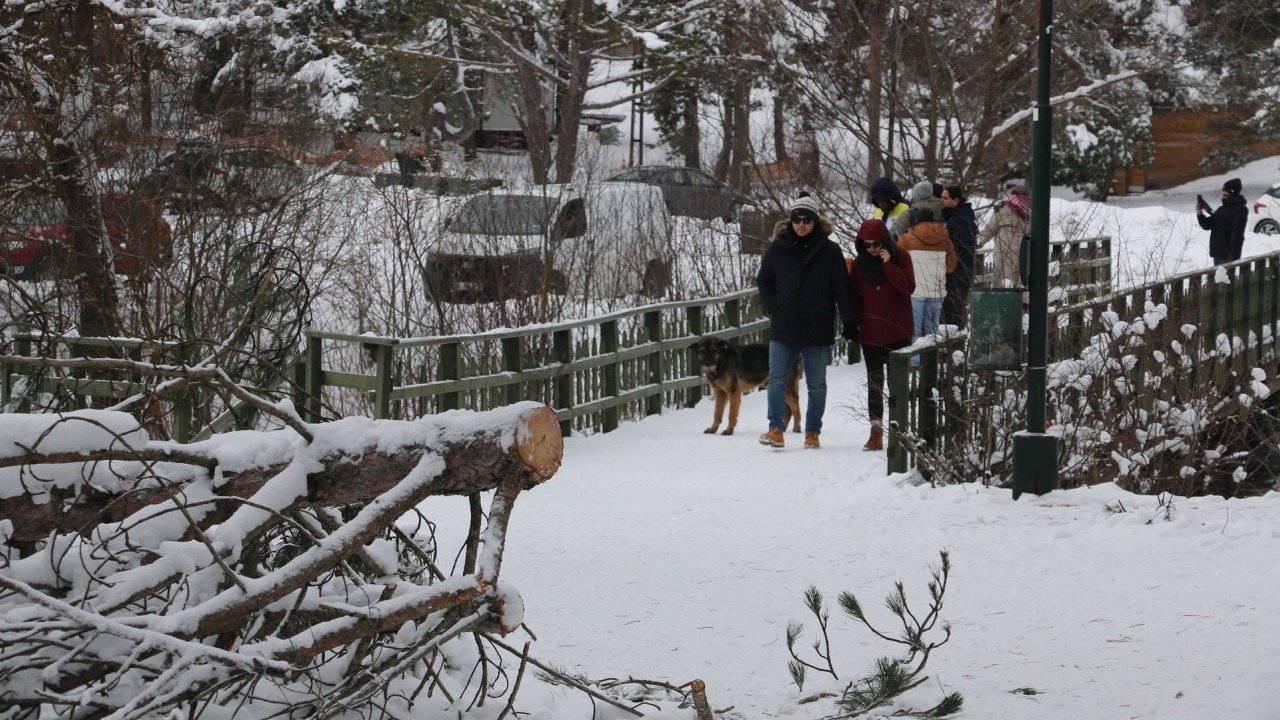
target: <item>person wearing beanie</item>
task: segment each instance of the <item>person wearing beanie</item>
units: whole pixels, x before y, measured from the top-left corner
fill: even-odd
[[[1232,178],[1224,183],[1221,192],[1222,204],[1217,210],[1213,210],[1198,197],[1197,202],[1197,219],[1201,228],[1210,231],[1209,252],[1215,266],[1238,260],[1242,257],[1244,234],[1248,220],[1247,202],[1242,193],[1242,181],[1238,178]]]
[[[863,450],[876,451],[883,449],[883,427],[885,370],[890,352],[909,345],[913,336],[912,295],[916,287],[916,278],[910,253],[898,247],[882,220],[871,218],[862,222],[855,239],[857,256],[848,268],[854,308],[868,383],[868,414],[871,424],[870,436]]]
[[[962,187],[958,185],[949,185],[943,189],[941,198],[943,206],[942,216],[957,256],[958,262],[956,271],[947,276],[947,297],[943,307],[942,322],[962,328],[966,327],[968,299],[975,271],[978,229],[975,214]]]
[[[910,205],[893,180],[887,177],[880,177],[873,182],[870,188],[869,195],[871,203],[875,206],[872,217],[883,221],[892,234],[892,228],[899,217],[907,213]]]
[[[906,212],[898,216],[890,227],[890,233],[896,239],[900,240],[905,233],[918,222],[917,213],[920,208],[927,208],[931,210],[936,221],[941,218],[943,207],[939,195],[935,196],[934,191],[934,183],[927,181],[922,181],[911,187],[910,193],[910,206]]]
[[[789,217],[775,226],[773,239],[762,258],[756,282],[764,312],[770,318],[769,377],[767,388],[768,430],[760,436],[760,443],[775,448],[784,447],[785,392],[787,380],[798,358],[802,360],[808,400],[804,416],[805,448],[819,449],[826,396],[826,374],[834,341],[835,315],[838,309],[842,324],[842,337],[855,342],[858,336],[845,260],[840,248],[831,238],[832,224],[821,215],[815,198],[803,192],[789,204]]]

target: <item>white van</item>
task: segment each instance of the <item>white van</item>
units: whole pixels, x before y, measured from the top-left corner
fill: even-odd
[[[433,298],[446,301],[497,300],[546,292],[596,298],[620,297],[637,293],[659,297],[669,286],[673,259],[669,241],[671,223],[660,188],[638,183],[609,182],[585,186],[547,185],[525,190],[496,189],[470,197],[447,222],[441,243],[428,255],[427,286]]]

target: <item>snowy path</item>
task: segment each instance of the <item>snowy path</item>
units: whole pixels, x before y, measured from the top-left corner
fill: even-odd
[[[1012,502],[1009,492],[973,486],[938,488],[904,486],[884,476],[884,453],[863,453],[867,424],[849,407],[864,396],[863,367],[832,368],[822,451],[803,451],[795,434],[784,451],[765,449],[755,439],[765,424],[763,394],[746,397],[737,436],[704,436],[710,404],[627,425],[612,434],[567,440],[565,466],[551,482],[521,497],[513,517],[503,576],[525,599],[527,621],[539,636],[534,655],[593,677],[703,678],[715,708],[734,705],[743,717],[817,717],[831,710],[825,703],[799,706],[787,673],[784,631],[788,619],[806,621],[805,646],[816,626],[802,604],[802,591],[815,583],[832,603],[841,590],[854,591],[875,619],[889,625],[881,600],[896,578],[906,580],[908,597],[920,600],[938,549],[950,549],[954,568],[943,617],[954,624],[953,640],[931,660],[932,680],[911,696],[918,708],[937,702],[940,686],[965,694],[967,718],[1280,718],[1271,660],[1280,656],[1280,622],[1274,608],[1280,587],[1275,559],[1280,537],[1280,495],[1245,501],[1177,500],[1172,521],[1155,519],[1155,498],[1128,496],[1110,486]],[[835,662],[843,680],[864,674],[874,656],[888,650],[837,612],[832,617]],[[433,507],[444,528],[457,531],[465,504],[451,499]],[[567,690],[532,717],[565,717]],[[1119,496],[1130,513],[1108,514],[1103,505]],[[823,679],[811,672],[805,694],[824,688]],[[526,710],[538,710],[537,696],[521,697]],[[1034,687],[1034,697],[1011,691]]]

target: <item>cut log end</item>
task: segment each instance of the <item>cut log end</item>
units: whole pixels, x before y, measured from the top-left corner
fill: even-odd
[[[545,480],[551,478],[558,470],[562,462],[564,445],[558,419],[554,410],[547,406],[542,406],[521,415],[522,425],[517,435],[515,450],[520,460],[539,477]]]

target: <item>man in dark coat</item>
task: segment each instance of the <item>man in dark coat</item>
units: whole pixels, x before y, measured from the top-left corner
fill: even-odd
[[[942,216],[959,260],[957,270],[947,276],[947,295],[943,310],[942,323],[965,327],[969,292],[973,282],[978,229],[975,214],[962,189],[958,184],[945,187],[941,197],[943,207]]]
[[[1224,182],[1221,195],[1223,203],[1217,210],[1213,210],[1197,199],[1197,219],[1202,229],[1210,231],[1209,250],[1215,266],[1238,260],[1242,257],[1243,239],[1248,219],[1247,203],[1242,194],[1242,184],[1240,179],[1234,178]]]
[[[803,191],[789,209],[789,218],[775,226],[774,239],[762,258],[757,284],[765,314],[770,318],[769,377],[767,392],[769,430],[760,437],[761,444],[779,448],[784,446],[785,387],[788,377],[798,358],[803,359],[808,398],[805,416],[805,448],[818,449],[826,396],[826,372],[834,339],[835,312],[838,307],[843,326],[842,335],[848,340],[857,340],[850,286],[843,254],[837,244],[829,238],[832,228],[828,219],[820,217],[815,199]]]

